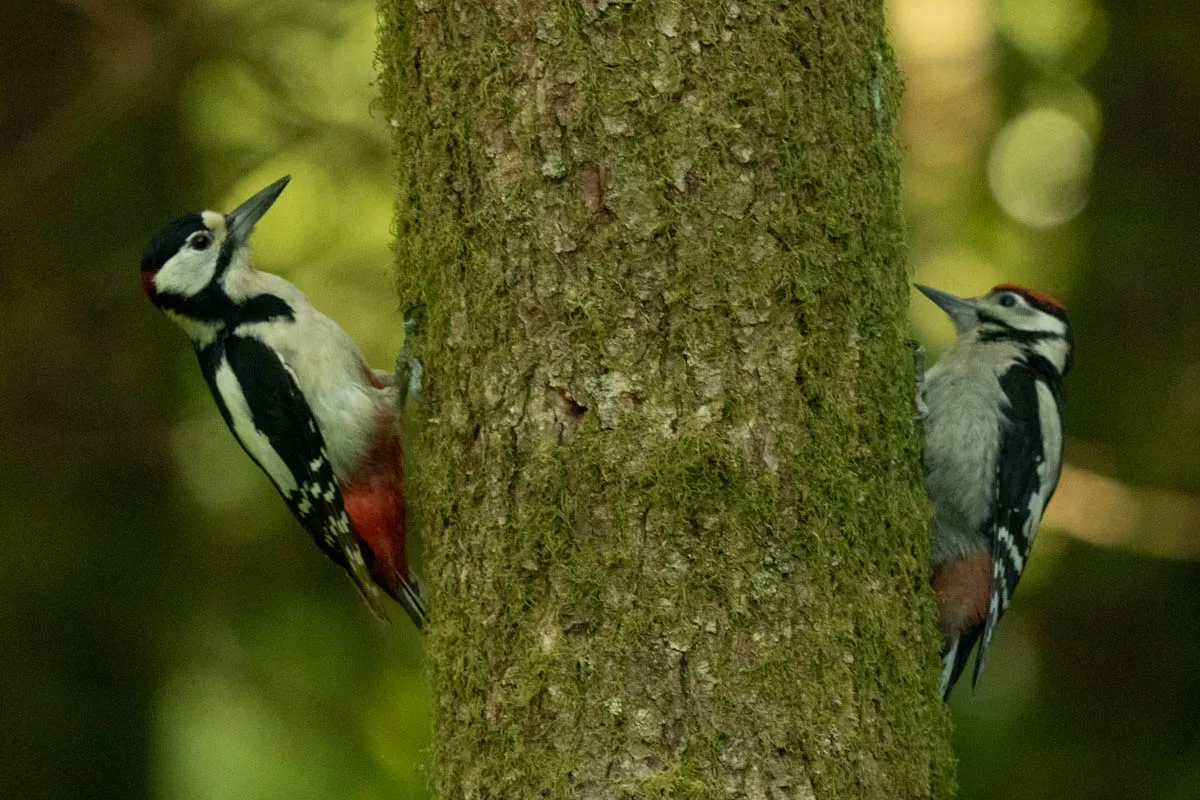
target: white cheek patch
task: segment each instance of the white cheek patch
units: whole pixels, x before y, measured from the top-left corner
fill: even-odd
[[[214,243],[208,250],[197,251],[185,246],[162,267],[155,278],[155,289],[162,294],[172,294],[190,297],[200,292],[212,280],[217,260]]]
[[[267,474],[285,497],[291,497],[297,488],[297,481],[284,461],[274,449],[266,436],[255,427],[248,405],[235,375],[227,360],[223,358],[215,373],[215,385],[225,404],[230,416],[230,424],[234,433],[250,455]]]
[[[1023,330],[1043,332],[1062,336],[1066,334],[1066,324],[1058,318],[1050,314],[1038,311],[1034,311],[1031,319],[1023,320],[1019,327]]]
[[[226,236],[226,225],[224,216],[214,211],[203,211],[200,218],[213,236],[213,242],[205,250],[196,250],[185,244],[158,272],[154,281],[156,291],[163,294],[172,294],[190,297],[199,292],[213,280],[221,246]]]

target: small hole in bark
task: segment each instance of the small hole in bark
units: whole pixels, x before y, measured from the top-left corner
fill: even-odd
[[[584,415],[588,411],[588,407],[577,402],[564,390],[559,389],[559,394],[563,400],[567,407],[568,412],[577,417]]]

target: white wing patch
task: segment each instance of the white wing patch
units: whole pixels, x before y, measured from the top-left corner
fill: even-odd
[[[1039,380],[1036,384],[1039,409],[1039,419],[1041,423],[1045,458],[1043,469],[1039,474],[1043,497],[1051,494],[1060,477],[1063,442],[1062,422],[1054,395],[1049,386]]]
[[[1037,464],[1037,488],[1028,498],[1029,514],[1025,521],[1023,535],[1028,548],[1022,553],[1010,531],[999,526],[995,532],[1008,557],[995,559],[993,563],[993,579],[988,614],[976,666],[976,681],[981,670],[983,654],[987,652],[997,621],[1011,600],[1008,577],[1009,564],[1017,576],[1022,573],[1026,557],[1031,549],[1043,514],[1046,501],[1054,491],[1061,473],[1062,442],[1062,423],[1053,393],[1045,381],[1035,381],[1043,449],[1043,453]]]
[[[298,487],[296,479],[284,461],[275,450],[267,437],[255,427],[249,407],[235,375],[226,358],[224,356],[216,369],[214,382],[230,416],[230,425],[235,435],[249,454],[267,474],[285,497],[291,497]]]

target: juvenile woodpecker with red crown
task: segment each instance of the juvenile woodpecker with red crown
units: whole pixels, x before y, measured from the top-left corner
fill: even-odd
[[[269,477],[297,519],[331,560],[345,569],[372,609],[382,614],[379,589],[397,601],[420,629],[425,621],[423,602],[408,563],[406,547],[406,509],[401,451],[400,409],[407,386],[399,386],[391,373],[371,369],[355,343],[336,323],[313,307],[304,293],[282,278],[252,267],[249,239],[255,225],[277,199],[290,179],[285,177],[252,196],[229,215],[207,210],[172,220],[152,237],[141,264],[143,288],[152,302],[185,331],[195,347],[201,369],[222,416],[244,450]]]
[[[947,698],[978,642],[972,685],[977,685],[996,624],[1008,606],[1027,562],[1042,515],[1059,481],[1063,451],[1063,379],[1072,363],[1073,338],[1065,308],[1050,296],[1005,283],[978,297],[962,298],[925,286],[916,287],[950,316],[956,330],[956,339],[924,377],[926,486],[932,508],[933,564],[932,584],[937,596],[940,632],[943,638],[941,692]]]

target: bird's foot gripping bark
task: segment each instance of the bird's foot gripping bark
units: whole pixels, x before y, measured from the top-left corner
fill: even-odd
[[[912,350],[915,378],[915,403],[917,412],[912,419],[918,422],[924,421],[929,416],[929,410],[925,400],[925,348],[915,340],[909,340],[908,344]]]
[[[419,403],[423,402],[422,392],[423,380],[423,366],[412,352],[411,342],[421,333],[425,308],[420,304],[409,307],[404,316],[405,336],[403,344],[396,358],[395,371],[395,384],[400,392],[399,402],[401,411],[405,410],[407,403],[411,399]]]

